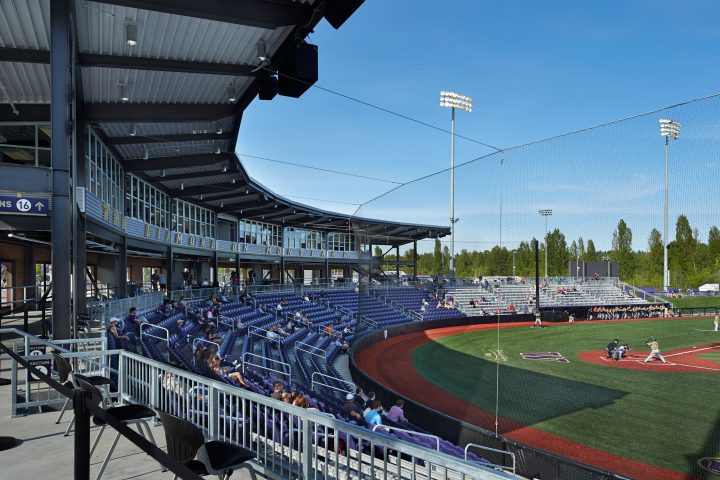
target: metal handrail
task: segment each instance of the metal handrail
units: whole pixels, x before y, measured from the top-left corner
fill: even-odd
[[[355,393],[356,385],[352,382],[347,381],[341,378],[336,377],[324,374],[320,372],[313,372],[311,376],[311,390],[315,392],[315,385],[324,386],[331,389],[346,393]],[[339,383],[351,386],[350,390],[343,389],[329,384],[314,380],[316,376],[334,380]]]
[[[199,337],[194,339],[192,343],[193,349],[193,350],[197,350],[198,346],[198,344],[203,343],[213,345],[217,348],[214,348],[219,355],[220,350],[220,346],[217,342],[213,342],[209,340],[202,338]]]
[[[317,351],[322,352],[323,356],[326,356],[327,353],[326,350],[321,348],[314,345],[309,344],[305,342],[297,342],[296,344],[296,348],[300,350],[299,346],[303,346],[308,348],[312,350],[316,350]],[[307,350],[301,349],[302,351],[306,351]]]
[[[381,425],[376,425],[373,427],[373,431],[377,431],[379,429],[384,429],[388,431],[400,431],[415,436],[419,436],[436,440],[436,451],[440,451],[440,439],[438,436],[419,432],[387,425]]]
[[[274,359],[266,357],[249,352],[245,352],[241,358],[241,370],[244,374],[246,365],[254,366],[260,369],[269,371],[288,376],[288,384],[292,383],[292,369],[289,363],[284,362]],[[287,371],[283,371],[271,368],[263,365],[250,362],[245,358],[252,357],[262,359],[266,361],[285,366]]]
[[[510,456],[512,460],[512,466],[509,470],[514,474],[516,470],[516,457],[515,453],[484,446],[477,444],[472,443],[468,443],[464,449],[464,457],[467,462],[468,450],[471,447],[477,448],[481,450],[488,451]],[[502,469],[509,469],[506,466],[497,464],[492,464],[496,467]]]

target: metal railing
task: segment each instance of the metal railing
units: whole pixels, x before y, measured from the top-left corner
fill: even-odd
[[[419,432],[387,425],[381,425],[376,425],[373,427],[373,431],[376,431],[380,429],[385,430],[389,432],[396,431],[400,431],[412,436],[417,436],[431,439],[435,441],[436,445],[435,451],[440,451],[440,439],[438,436]],[[467,460],[467,452],[465,455],[465,460]]]
[[[187,419],[203,430],[209,438],[238,444],[255,452],[256,458],[253,465],[259,473],[276,478],[329,479],[359,478],[364,479],[426,480],[513,479],[514,475],[396,439],[330,417],[322,413],[303,409],[220,382],[203,377],[127,352],[120,352],[119,391],[123,400],[146,404],[152,407]]]
[[[292,370],[290,364],[271,358],[266,357],[249,352],[245,352],[241,358],[241,369],[244,374],[247,366],[251,366],[261,370],[276,373],[282,376],[288,376],[288,384],[292,384]],[[254,363],[247,360],[249,358],[257,358],[266,363],[266,365],[259,363]],[[270,363],[283,366],[283,370],[281,370],[267,366],[267,363]]]
[[[516,457],[515,453],[503,450],[496,449],[473,443],[469,443],[465,446],[464,451],[465,458],[467,461],[468,453],[470,448],[475,448],[482,451],[488,452],[493,452],[497,454],[502,455],[509,456],[511,459],[511,466],[509,467],[502,465],[494,464],[495,467],[502,469],[507,469],[513,473],[517,472],[516,471]]]
[[[328,375],[316,371],[311,374],[311,390],[316,392],[315,385],[321,386],[345,393],[346,394],[350,393],[355,394],[356,385],[352,382],[347,381],[341,378]],[[324,381],[334,381],[337,385],[333,385],[329,383],[325,383]],[[338,385],[344,385],[349,388],[338,387]]]
[[[113,317],[121,318],[128,314],[130,307],[136,307],[139,312],[145,312],[159,307],[163,301],[163,292],[151,292],[140,296],[102,302],[94,302],[88,303],[87,308],[90,321],[102,325],[106,325],[109,319]]]

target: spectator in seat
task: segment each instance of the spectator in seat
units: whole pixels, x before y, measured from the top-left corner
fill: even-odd
[[[355,401],[354,402],[355,396],[351,393],[346,394],[346,399],[342,409],[345,414],[348,418],[352,420],[356,420],[359,422],[363,420],[363,416]]]
[[[386,416],[390,420],[396,423],[403,424],[409,423],[405,417],[403,409],[404,405],[404,400],[398,399],[394,405],[390,409]]]
[[[362,408],[365,408],[366,400],[367,402],[367,397],[361,387],[356,387],[355,396],[354,400],[357,405]]]
[[[373,401],[371,407],[367,411],[364,416],[365,423],[370,429],[378,425],[382,425],[382,420],[381,413],[383,409],[382,405],[380,401]]]
[[[166,298],[167,299],[164,299],[163,303],[159,310],[162,315],[166,318],[170,316],[173,312],[170,304],[170,300]]]
[[[282,382],[278,381],[274,381],[276,382],[273,382],[273,392],[270,396],[274,399],[279,400],[281,399],[283,394],[284,394],[282,387],[283,387]]]
[[[116,318],[110,318],[110,324],[107,330],[108,335],[112,335],[115,339],[117,346],[123,349],[129,350],[131,345],[130,339],[127,335],[123,335],[118,329],[119,320]]]

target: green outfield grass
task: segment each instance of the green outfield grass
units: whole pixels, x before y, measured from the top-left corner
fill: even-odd
[[[686,296],[682,298],[676,298],[670,299],[668,298],[664,299],[673,304],[674,307],[678,308],[720,307],[720,296]]]
[[[572,325],[553,325],[543,329],[524,327],[500,329],[500,348],[506,360],[499,362],[499,415],[567,439],[625,457],[689,474],[694,471],[696,459],[709,456],[720,457],[720,372],[706,371],[683,373],[629,370],[584,362],[576,358],[579,352],[602,349],[614,338],[629,343],[635,355],[648,353],[645,343],[650,336],[656,336],[663,351],[720,342],[720,333],[709,331],[712,321],[705,318],[684,318],[671,320],[607,323],[578,322]],[[498,348],[498,332],[493,329],[445,337],[425,344],[413,352],[413,362],[420,375],[450,393],[488,411],[495,412],[496,367],[493,350]],[[523,360],[521,352],[560,352],[570,363]],[[707,358],[720,361],[720,352],[707,352]]]

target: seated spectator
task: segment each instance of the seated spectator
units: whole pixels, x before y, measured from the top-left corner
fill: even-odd
[[[212,371],[221,376],[231,381],[239,384],[249,389],[242,376],[239,372],[235,370],[231,370],[227,367],[221,367],[221,358],[215,354],[208,364]]]
[[[166,318],[172,314],[173,312],[170,305],[170,300],[166,298],[167,299],[164,299],[163,303],[159,310],[162,315]]]
[[[362,408],[365,408],[366,400],[367,402],[367,397],[361,387],[356,387],[354,400],[357,405]]]
[[[404,400],[398,399],[394,405],[390,409],[386,416],[390,420],[396,423],[404,424],[408,423],[407,419],[405,418],[403,409],[404,405]]]
[[[272,399],[280,400],[282,396],[284,393],[282,387],[283,387],[282,382],[278,381],[274,381],[276,382],[273,382],[273,392],[271,395]]]
[[[272,329],[269,329],[267,332],[266,337],[269,341],[274,342],[278,341],[280,338],[278,334]]]
[[[359,422],[363,420],[363,416],[355,401],[354,402],[355,396],[351,393],[347,393],[345,402],[343,405],[343,412],[348,418],[352,420],[356,420]]]
[[[381,413],[383,409],[381,402],[377,401],[373,401],[372,405],[367,411],[364,416],[364,420],[367,426],[372,429],[373,427],[378,425],[382,425],[382,420]]]
[[[118,329],[119,320],[114,317],[110,319],[110,324],[107,329],[108,335],[112,335],[115,339],[117,346],[122,349],[131,350],[131,343],[130,338],[126,335],[121,334]]]

